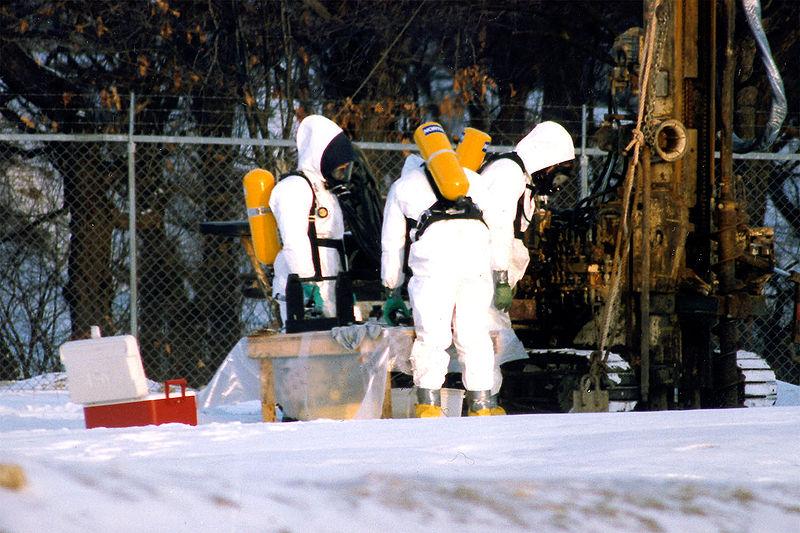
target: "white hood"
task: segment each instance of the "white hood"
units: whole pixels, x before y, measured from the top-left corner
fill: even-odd
[[[524,162],[528,174],[532,174],[537,171],[562,162],[569,161],[575,158],[574,144],[570,135],[559,123],[547,121],[539,124],[516,145],[515,150]]]
[[[324,151],[334,137],[340,134],[343,130],[332,121],[321,115],[311,115],[302,120],[297,130],[296,141],[298,153],[298,169],[304,172],[310,179],[323,180],[321,169],[321,162]]]
[[[410,154],[405,160],[403,167],[401,171],[401,176],[402,176],[413,170],[417,169],[422,166],[423,166],[425,162],[424,159],[417,154]]]

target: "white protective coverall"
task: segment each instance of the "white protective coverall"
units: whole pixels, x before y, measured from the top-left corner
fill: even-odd
[[[411,351],[411,363],[415,385],[420,388],[439,389],[443,384],[450,359],[447,350],[453,340],[451,325],[457,333],[456,349],[464,363],[463,382],[467,390],[477,391],[490,390],[493,381],[494,352],[488,328],[487,307],[492,303],[493,285],[489,253],[489,230],[482,221],[473,219],[451,219],[434,222],[427,227],[421,237],[410,245],[408,264],[412,272],[408,287],[417,337]],[[404,280],[403,265],[406,236],[406,217],[418,221],[421,214],[435,203],[436,197],[424,173],[423,160],[415,155],[407,157],[401,176],[390,188],[384,211],[381,270],[383,285],[391,289],[400,286]],[[480,188],[483,182],[477,174],[465,169],[470,182],[468,194],[479,207],[486,194]]]
[[[526,187],[530,175],[545,168],[574,159],[575,155],[572,138],[562,126],[552,121],[547,121],[539,124],[516,145],[515,150],[525,165],[525,172],[511,159],[501,158],[489,163],[480,173],[485,180],[491,202],[484,207],[484,217],[490,229],[492,266],[492,271],[507,271],[511,288],[523,277],[530,259],[529,252],[523,241],[515,236],[518,201],[522,197],[522,212],[518,222],[520,231],[524,233],[528,227],[536,208],[531,190]],[[489,307],[490,331],[494,332],[498,365],[516,359],[527,358],[526,350],[513,331],[508,313],[498,310],[493,305]],[[496,367],[492,394],[498,393],[502,381],[502,375]]]
[[[309,234],[309,214],[314,196],[308,182],[300,176],[290,174],[277,183],[271,194],[269,205],[277,220],[282,246],[275,260],[272,293],[280,305],[282,320],[286,319],[285,290],[289,273],[297,273],[300,278],[311,277],[315,275]],[[296,137],[298,156],[297,169],[303,172],[310,182],[316,196],[316,231],[319,238],[342,240],[344,232],[344,220],[342,210],[336,196],[328,190],[321,169],[323,154],[333,138],[342,133],[342,129],[329,119],[318,115],[312,115],[305,118],[299,125]],[[322,276],[335,276],[341,271],[343,259],[336,248],[319,246],[320,268]],[[323,314],[327,317],[335,316],[335,281],[314,282],[319,286],[323,302]]]

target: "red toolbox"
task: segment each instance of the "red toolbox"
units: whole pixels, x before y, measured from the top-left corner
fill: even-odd
[[[197,411],[195,395],[191,392],[187,393],[187,383],[185,379],[165,380],[164,389],[164,396],[158,395],[151,395],[146,398],[120,402],[91,405],[84,405],[85,428],[107,427],[112,428],[180,423],[191,425],[197,425]],[[181,392],[179,396],[170,396],[170,385],[181,387]]]

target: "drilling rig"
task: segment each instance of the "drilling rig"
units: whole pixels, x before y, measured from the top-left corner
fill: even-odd
[[[609,109],[597,138],[609,155],[601,171],[592,176],[590,194],[568,209],[540,209],[525,238],[531,253],[530,268],[518,287],[512,315],[517,334],[530,350],[530,359],[504,365],[503,403],[513,411],[525,412],[544,404],[542,389],[550,392],[550,405],[557,410],[569,410],[577,393],[604,392],[622,408],[664,409],[768,405],[775,402],[776,377],[762,358],[741,350],[740,330],[747,321],[765,310],[763,289],[774,270],[773,229],[748,226],[746,207],[736,195],[738,183],[732,165],[733,152],[767,148],[776,138],[786,112],[783,88],[762,29],[758,0],[645,0],[643,28],[632,28],[618,37],[612,50],[615,62],[610,81]],[[733,132],[734,28],[737,7],[743,10],[758,45],[773,92],[771,115],[762,135],[753,141],[740,141]]]
[[[595,138],[607,155],[603,166],[590,177],[588,194],[567,208],[552,208],[543,197],[524,237],[531,259],[525,276],[519,281],[510,314],[515,331],[527,350],[527,357],[504,363],[500,401],[509,413],[595,410],[674,409],[773,405],[777,394],[775,374],[761,356],[741,349],[740,333],[750,320],[766,311],[764,287],[775,271],[773,228],[750,226],[732,161],[734,151],[765,150],[776,140],[786,114],[786,97],[762,27],[758,0],[644,0],[643,26],[627,29],[613,42],[607,114]],[[738,9],[753,35],[772,90],[772,108],[762,134],[747,142],[734,135],[734,30]],[[379,282],[375,277],[381,255],[374,235],[380,227],[380,204],[373,174],[360,155],[355,176],[372,187],[357,186],[342,200],[346,218],[354,229],[350,262],[362,302],[378,304]],[[395,371],[392,382],[410,387],[410,376]],[[449,386],[459,386],[457,376],[448,375]],[[796,313],[800,318],[800,288]]]

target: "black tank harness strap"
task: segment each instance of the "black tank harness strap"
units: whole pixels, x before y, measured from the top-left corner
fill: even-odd
[[[417,221],[409,217],[405,217],[406,226],[405,231],[405,241],[403,263],[403,271],[406,275],[406,279],[410,279],[412,273],[408,264],[410,252],[410,247],[412,231],[417,225]]]
[[[523,241],[525,232],[521,230],[522,220],[525,216],[524,209],[524,199],[525,195],[523,193],[518,200],[517,205],[516,212],[513,224],[514,238],[521,240]]]
[[[347,269],[344,261],[345,253],[344,243],[343,239],[318,238],[316,224],[316,217],[319,210],[317,198],[313,185],[307,176],[301,170],[296,170],[290,173],[282,175],[281,179],[294,175],[303,178],[308,184],[312,194],[312,203],[308,215],[308,234],[311,250],[312,260],[315,274],[313,280],[319,281],[323,280],[320,255],[319,250],[320,247],[334,248],[338,251],[340,263],[343,270]]]
[[[465,219],[478,220],[485,224],[483,219],[482,212],[469,196],[461,197],[455,200],[449,200],[443,197],[439,191],[430,172],[426,166],[425,171],[426,177],[437,199],[435,203],[421,214],[419,219],[416,224],[416,230],[413,236],[413,241],[419,240],[427,228],[433,223],[444,220]]]
[[[432,174],[426,165],[423,164],[423,169],[427,180],[436,198],[436,202],[445,202],[447,201],[441,193],[438,187]]]
[[[502,159],[509,159],[518,165],[523,173],[528,176],[524,163],[520,156],[514,151],[498,154],[490,154],[483,163],[478,172],[482,172],[489,164]],[[513,226],[514,234],[514,238],[521,240],[524,238],[524,233],[521,228],[523,218],[525,217],[524,208],[524,194],[522,194],[518,200]],[[531,185],[526,183],[526,188],[533,189]]]

